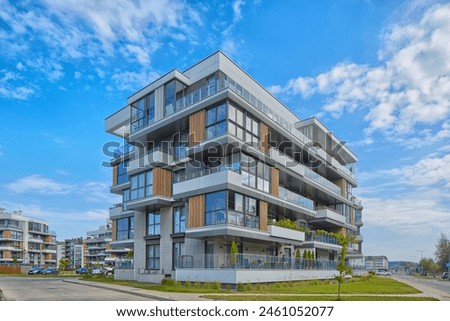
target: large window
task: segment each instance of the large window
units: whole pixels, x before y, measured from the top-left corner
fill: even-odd
[[[175,105],[175,80],[173,80],[166,84],[164,88],[165,99],[164,110],[164,117],[166,117],[174,113]]]
[[[147,236],[151,236],[160,235],[160,214],[158,213],[154,213],[151,212],[147,213]]]
[[[116,223],[117,224],[116,231],[116,240],[125,240],[134,239],[134,217],[125,217],[127,218],[122,218],[117,220]]]
[[[206,111],[206,138],[209,139],[226,134],[227,123],[226,118],[227,120],[227,111],[226,104],[221,104],[223,105],[216,106],[207,110]]]
[[[181,233],[185,232],[186,226],[186,207],[184,206],[180,206],[178,207],[174,207],[173,212],[173,233]]]
[[[187,157],[186,151],[188,144],[188,134],[187,132],[183,132],[181,133],[177,133],[174,137],[173,143],[174,155],[174,159],[177,160],[182,159]]]
[[[180,256],[184,254],[184,242],[176,242],[174,243],[173,244],[173,261],[172,259],[173,264],[173,268],[174,270],[177,266],[178,268],[178,260]]]
[[[242,183],[247,186],[269,193],[270,191],[270,179],[271,167],[262,162],[255,159],[254,158],[244,154],[241,154],[241,163]]]
[[[154,92],[149,94],[136,101],[131,104],[131,129],[133,133],[153,122],[154,122],[155,118],[155,96]]]
[[[259,218],[258,203],[256,199],[237,193],[233,191],[228,191],[228,223],[247,227],[254,228],[259,228]]]
[[[146,269],[151,270],[159,270],[160,266],[160,245],[147,245],[146,252]]]
[[[134,200],[146,197],[153,196],[153,174],[151,170],[132,176],[131,177],[130,200]]]
[[[205,225],[226,224],[226,223],[236,225],[243,226],[256,229],[259,228],[259,218],[258,203],[256,199],[244,195],[233,191],[219,191],[221,192],[210,193],[205,195]]]
[[[124,162],[119,164],[117,167],[117,181],[116,183],[117,185],[126,183],[127,181],[128,183],[127,167],[128,169],[128,161],[124,161]]]
[[[226,220],[226,191],[218,191],[220,192],[209,193],[205,195],[205,225],[225,224]]]
[[[238,108],[230,104],[228,107],[229,121],[228,128],[228,132],[232,135],[243,141],[247,142],[249,144],[255,145],[259,144],[260,138],[260,128],[259,121],[257,120],[249,114]]]

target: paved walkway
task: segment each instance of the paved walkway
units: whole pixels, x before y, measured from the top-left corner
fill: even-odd
[[[152,299],[164,301],[210,301],[208,299],[200,297],[208,294],[203,293],[198,294],[192,293],[182,293],[162,292],[119,285],[100,283],[76,279],[67,279],[63,282],[68,282],[112,290],[124,293],[138,295]],[[341,294],[341,296],[378,296],[385,297],[392,296],[396,297],[400,296],[405,297],[430,297],[435,298],[441,301],[450,301],[450,294],[414,282],[394,277],[392,278],[398,281],[407,284],[423,292],[422,293],[412,294]],[[214,293],[210,295],[233,296],[245,295],[258,296],[273,296],[273,294],[228,293],[224,294],[218,294]],[[329,296],[336,296],[336,294],[275,294],[278,296]]]

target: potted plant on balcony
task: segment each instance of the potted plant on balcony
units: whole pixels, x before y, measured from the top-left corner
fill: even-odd
[[[295,255],[295,269],[300,269],[300,264],[301,258],[300,249],[297,248]]]
[[[230,257],[229,259],[231,267],[236,267],[237,259],[237,255],[239,252],[236,242],[233,240],[230,247]]]

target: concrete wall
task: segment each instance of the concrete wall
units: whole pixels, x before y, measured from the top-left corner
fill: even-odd
[[[218,281],[222,283],[229,283],[233,284],[244,283],[255,283],[278,282],[300,280],[325,279],[330,279],[339,273],[335,270],[265,270],[245,270],[223,269],[177,269],[175,278],[177,281],[208,282],[213,282]]]
[[[114,279],[117,280],[134,280],[134,270],[132,269],[117,269],[117,267],[114,271]]]

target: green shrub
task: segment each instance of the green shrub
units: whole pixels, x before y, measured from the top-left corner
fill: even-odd
[[[231,291],[232,289],[232,285],[231,284],[227,284],[226,286],[226,290]]]
[[[177,282],[173,279],[169,278],[166,278],[161,281],[161,283],[162,285],[167,286],[176,286]]]
[[[245,285],[241,283],[238,283],[237,287],[237,291],[240,292],[245,292]]]
[[[217,281],[213,283],[212,282],[211,287],[212,289],[219,290],[221,289],[222,285],[219,281]]]
[[[192,285],[191,281],[186,281],[184,284],[185,287],[187,288],[191,288],[192,286]]]
[[[248,283],[247,285],[246,283],[245,290],[249,292],[252,291],[254,290],[252,289],[254,289],[252,284],[250,283]]]

